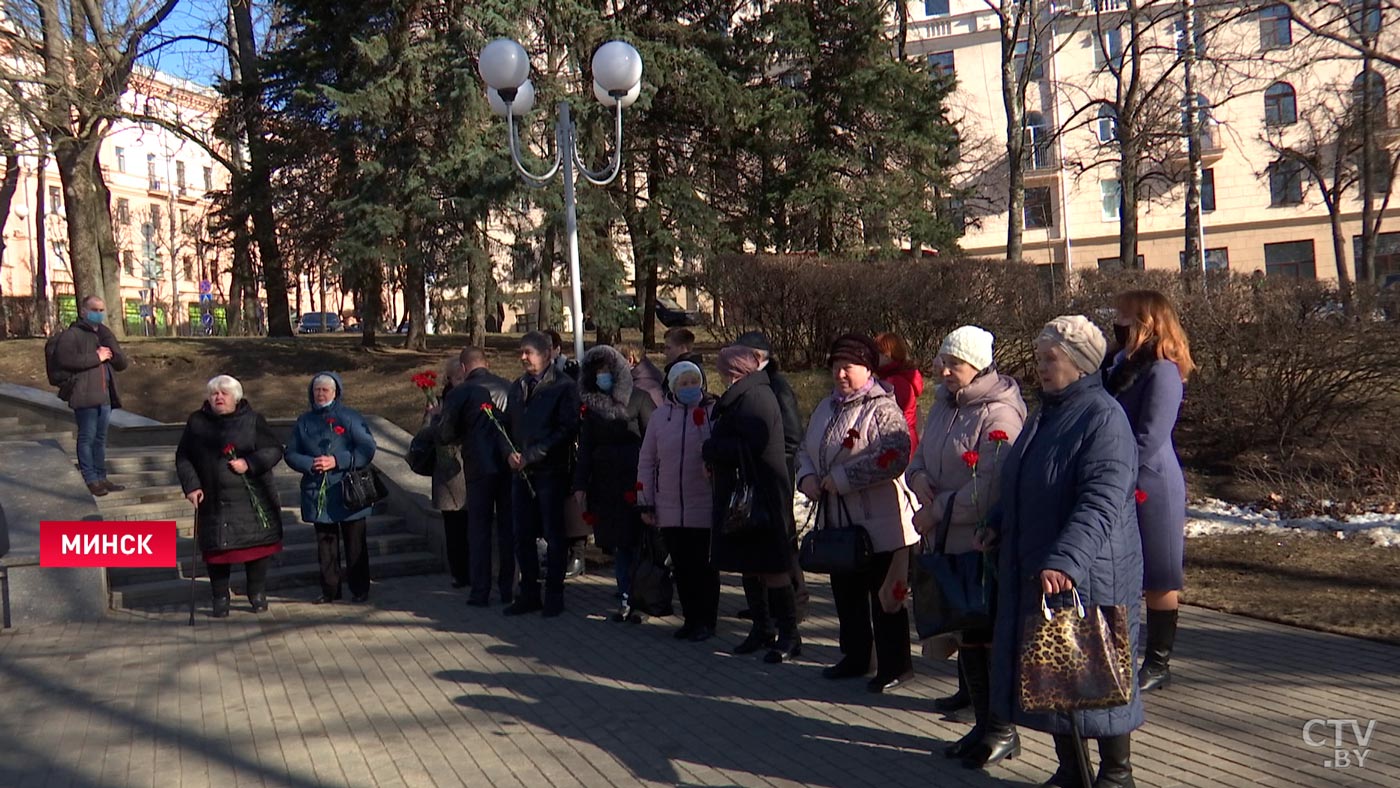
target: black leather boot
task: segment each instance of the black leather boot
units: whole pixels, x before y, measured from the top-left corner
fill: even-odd
[[[966,649],[966,680],[980,731],[978,736],[965,746],[961,761],[964,768],[977,769],[996,764],[1002,760],[1019,756],[1021,749],[1019,736],[1014,725],[998,718],[990,710],[990,650],[984,647]]]
[[[215,618],[229,617],[231,602],[230,597],[228,593],[213,595],[211,616]]]
[[[960,648],[958,655],[958,690],[952,695],[935,699],[932,706],[936,711],[946,714],[957,712],[971,705],[971,700],[967,690],[966,682],[963,676],[962,667],[963,653]]]
[[[773,645],[774,635],[769,616],[769,609],[767,591],[760,579],[745,577],[744,582],[745,595],[749,605],[750,616],[753,621],[749,635],[733,649],[733,653],[741,655],[754,653]]]
[[[1179,612],[1175,610],[1166,611],[1147,609],[1147,640],[1144,662],[1139,672],[1139,689],[1144,692],[1166,687],[1171,681],[1169,662],[1175,639]]]
[[[801,654],[802,643],[798,628],[795,592],[790,582],[783,586],[767,589],[770,611],[778,631],[778,636],[772,647],[764,656],[764,662],[771,664],[777,664],[794,659]]]
[[[1130,759],[1130,735],[1126,734],[1120,736],[1099,738],[1098,747],[1100,758],[1098,773],[1093,784],[1093,788],[1135,788]]]
[[[1082,788],[1089,780],[1087,774],[1081,769],[1080,760],[1082,756],[1087,765],[1087,756],[1083,750],[1083,742],[1078,740],[1073,735],[1054,734],[1053,738],[1058,764],[1057,770],[1041,788]]]
[[[259,613],[266,612],[269,608],[267,598],[265,592],[249,593],[249,600],[253,613]]]
[[[945,758],[960,759],[968,755],[973,747],[981,738],[985,724],[984,713],[986,708],[977,706],[967,676],[969,669],[969,654],[974,651],[982,651],[985,657],[985,649],[964,649],[959,650],[958,657],[960,689],[968,691],[968,703],[973,707],[975,723],[969,731],[956,741],[946,747],[944,751]],[[974,656],[970,658],[974,661],[978,658]]]

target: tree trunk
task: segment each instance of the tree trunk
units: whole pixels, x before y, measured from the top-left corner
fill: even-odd
[[[20,170],[20,160],[13,141],[6,134],[0,142],[0,151],[4,156],[4,174],[0,184],[0,269],[4,268],[6,237],[5,228],[8,223],[13,199],[18,190]],[[3,285],[4,277],[0,274],[0,339],[8,338],[8,325],[9,315],[8,306],[4,299]]]
[[[383,317],[383,266],[375,262],[362,272],[360,278],[360,285],[362,289],[361,318],[363,329],[361,346],[365,349],[372,349],[376,347],[376,334]]]
[[[89,295],[103,295],[106,291],[103,275],[97,217],[94,209],[100,199],[93,164],[93,151],[86,145],[74,139],[59,140],[53,149],[62,182],[67,216],[68,258],[73,280],[75,297],[80,300]],[[113,309],[121,308],[118,303]]]
[[[538,292],[536,330],[543,331],[550,329],[552,299],[552,274],[556,245],[556,235],[555,228],[551,225],[546,228],[543,253],[541,257],[537,283]]]
[[[427,351],[426,334],[426,268],[421,234],[422,222],[414,212],[406,212],[403,229],[404,263],[402,269],[405,307],[410,323],[405,348],[422,352]]]
[[[473,221],[467,229],[467,237],[473,240],[467,247],[468,288],[470,317],[469,336],[469,344],[478,348],[484,348],[486,343],[486,313],[489,301],[488,292],[490,286],[491,262],[489,254],[489,238],[485,230],[485,221],[479,224]]]
[[[1334,258],[1338,277],[1338,283],[1343,305],[1344,314],[1349,317],[1353,314],[1354,309],[1352,295],[1352,289],[1346,263],[1345,238],[1340,213],[1340,205],[1336,204],[1336,197],[1327,204]]]
[[[1021,6],[1009,0],[1001,0],[1002,28],[1001,32],[1003,61],[1001,86],[1003,103],[1006,116],[1006,148],[1008,172],[1008,220],[1006,254],[1009,263],[1023,262],[1024,206],[1024,144],[1025,140],[1024,113],[1026,82],[1023,75],[1017,73],[1014,55],[1016,33],[1012,23],[1025,12]],[[1033,48],[1037,43],[1033,35],[1027,43]],[[1036,23],[1033,16],[1030,20],[1032,26]]]
[[[239,63],[243,122],[247,138],[249,162],[248,183],[254,233],[263,272],[263,282],[267,295],[268,336],[294,336],[287,299],[287,275],[276,237],[275,217],[272,206],[271,171],[263,128],[263,94],[251,13],[251,3],[234,0],[230,3],[236,36]]]
[[[1135,130],[1120,136],[1121,154],[1120,171],[1120,248],[1119,257],[1122,270],[1135,270],[1138,245],[1139,224],[1138,222],[1139,150],[1133,135]]]
[[[102,267],[104,288],[103,297],[108,306],[108,314],[121,316],[110,321],[109,327],[119,339],[126,337],[125,311],[121,288],[120,256],[117,248],[111,213],[111,196],[102,174],[99,160],[94,156],[93,175],[99,198],[92,210],[98,231],[97,238]],[[175,318],[174,310],[179,300],[172,286],[172,314],[168,316],[167,327],[173,329]],[[172,235],[170,262],[174,273],[175,255]]]
[[[35,256],[33,293],[34,307],[33,311],[38,324],[37,335],[48,336],[52,328],[50,324],[50,307],[48,275],[47,235],[44,219],[47,208],[47,170],[48,158],[46,152],[42,152],[37,161],[35,195]]]

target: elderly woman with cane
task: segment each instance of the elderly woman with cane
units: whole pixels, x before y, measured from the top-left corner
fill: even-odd
[[[1093,788],[1128,788],[1135,785],[1130,760],[1130,733],[1144,723],[1144,709],[1127,663],[1122,702],[1112,705],[1100,698],[1061,697],[1053,704],[1041,704],[1027,679],[1028,657],[1042,657],[1040,650],[1026,648],[1031,629],[1022,625],[1058,615],[1047,608],[1047,600],[1077,599],[1071,607],[1101,615],[1105,610],[1123,616],[1128,659],[1137,633],[1143,567],[1142,548],[1136,521],[1135,484],[1138,466],[1137,443],[1124,410],[1105,389],[1099,372],[1107,344],[1100,330],[1083,316],[1064,316],[1049,322],[1034,343],[1038,375],[1042,388],[1041,405],[1005,458],[1001,475],[1001,514],[995,535],[1000,540],[998,600],[993,641],[992,677],[992,715],[1053,735],[1059,768],[1045,785],[1072,788],[1091,784],[1082,738],[1097,739],[1100,762]],[[1026,706],[1059,710],[1030,712]]]
[[[196,542],[207,565],[212,589],[212,617],[223,618],[230,613],[230,581],[233,564],[244,564],[247,596],[255,614],[269,609],[264,586],[271,556],[281,550],[283,534],[279,502],[270,471],[283,459],[283,447],[264,418],[244,399],[241,383],[228,375],[220,375],[207,382],[207,398],[202,408],[190,415],[176,451],[176,469],[184,495],[196,508]]]

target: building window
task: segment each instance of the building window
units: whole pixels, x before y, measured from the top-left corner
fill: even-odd
[[[1025,40],[1016,41],[1013,54],[1015,71],[1019,73],[1028,66],[1026,64],[1028,52],[1030,56],[1030,70],[1029,79],[1034,80],[1044,80],[1044,61],[1039,51],[1030,52],[1029,42]]]
[[[131,250],[123,250],[122,255],[123,265],[127,274],[131,276],[137,276],[137,271],[135,252]]]
[[[48,188],[48,212],[51,214],[61,213],[64,208],[61,186],[51,185]]]
[[[1287,5],[1274,5],[1259,11],[1259,24],[1260,46],[1261,50],[1271,50],[1288,48],[1292,45],[1291,15]]]
[[[1266,274],[1270,276],[1279,276],[1303,279],[1316,279],[1314,245],[1312,240],[1264,244]]]
[[[1271,205],[1275,207],[1301,204],[1303,200],[1303,167],[1299,162],[1289,159],[1280,159],[1269,166],[1269,178]]]
[[[193,256],[189,255],[184,255],[182,259],[183,278],[188,281],[193,281],[193,275],[194,265]]]
[[[1206,271],[1227,271],[1229,267],[1228,248],[1205,249],[1204,262]],[[1179,253],[1180,265],[1183,271],[1187,270],[1188,262],[1184,251]],[[1195,266],[1194,260],[1188,266],[1194,270]]]
[[[1400,232],[1379,233],[1374,240],[1375,249],[1374,266],[1374,273],[1379,280],[1383,281],[1389,276],[1400,273]],[[1363,257],[1362,240],[1361,235],[1353,235],[1353,252],[1355,260],[1359,260]]]
[[[1099,258],[1097,261],[1098,270],[1102,272],[1116,272],[1124,270],[1119,257],[1113,257]],[[1140,254],[1135,256],[1134,264],[1131,270],[1141,271],[1145,269],[1145,256]]]
[[[950,12],[950,4],[949,0],[925,0],[924,7],[926,16],[933,17],[947,16]]]
[[[947,198],[942,200],[940,205],[942,217],[953,229],[957,237],[962,237],[966,235],[967,225],[966,208],[963,200],[958,198]]]
[[[1031,170],[1041,170],[1048,169],[1054,166],[1053,146],[1048,124],[1043,114],[1037,111],[1027,112],[1024,121],[1024,151],[1029,154],[1029,162]]]
[[[1096,134],[1100,143],[1107,144],[1117,141],[1117,115],[1116,110],[1112,105],[1100,105],[1097,116]]]
[[[1200,208],[1202,212],[1213,212],[1216,208],[1216,197],[1213,168],[1204,168],[1202,172],[1200,192]]]
[[[212,167],[208,166],[204,166],[202,169],[203,181],[203,188],[206,192],[212,189]]]
[[[954,51],[945,51],[930,54],[927,59],[930,70],[933,73],[945,77],[954,77],[955,69]]]
[[[118,198],[117,203],[117,220],[120,225],[129,225],[131,220],[130,211],[130,204],[128,198]]]
[[[1386,82],[1382,75],[1372,69],[1358,75],[1353,82],[1351,93],[1353,106],[1359,109],[1363,107],[1369,108],[1373,127],[1385,128],[1389,126],[1388,110],[1386,100]]]
[[[1053,226],[1053,213],[1051,199],[1051,191],[1049,187],[1035,187],[1024,189],[1024,208],[1023,213],[1024,225],[1025,229],[1039,229]]]
[[[1173,24],[1173,33],[1175,50],[1178,55],[1186,55],[1185,43],[1186,35],[1186,26],[1184,16],[1176,18]],[[1196,56],[1200,58],[1206,57],[1207,53],[1206,41],[1202,31],[1202,20],[1197,16],[1195,23],[1195,36]]]
[[[154,191],[158,191],[162,189],[162,183],[157,174],[157,169],[156,158],[154,154],[147,154],[148,185],[150,190]]]
[[[191,229],[190,215],[188,210],[184,209],[181,209],[179,215],[179,226],[182,232],[187,235],[192,234]]]
[[[117,172],[126,173],[126,159],[125,148],[119,146],[115,148],[115,153]]]
[[[1296,94],[1292,85],[1285,82],[1275,82],[1264,93],[1265,124],[1272,127],[1290,125],[1297,123]]]
[[[176,161],[176,185],[179,193],[183,194],[186,190],[186,167],[184,161]]]
[[[1101,197],[1101,217],[1104,222],[1119,221],[1121,217],[1122,194],[1121,181],[1117,178],[1101,180],[1099,184]]]
[[[1364,38],[1372,38],[1379,34],[1382,24],[1382,0],[1346,0],[1348,26],[1358,35]]]
[[[1121,70],[1123,63],[1123,47],[1121,30],[1116,28],[1090,33],[1092,41],[1095,69],[1102,69],[1110,65],[1115,70]]]

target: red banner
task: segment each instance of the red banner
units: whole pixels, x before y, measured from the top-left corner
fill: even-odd
[[[40,526],[40,567],[139,567],[160,568],[176,566],[176,521],[41,521]]]

